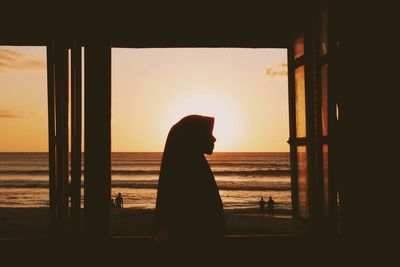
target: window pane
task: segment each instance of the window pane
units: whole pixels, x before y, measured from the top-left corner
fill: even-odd
[[[301,137],[306,137],[306,119],[305,92],[304,69],[304,65],[301,66],[295,69],[295,90],[296,112],[296,137],[300,138]]]
[[[324,189],[323,187],[324,197],[324,206],[325,216],[327,217],[329,214],[329,182],[328,165],[328,146],[329,145],[325,144],[323,146],[323,183]]]
[[[0,183],[0,240],[27,240],[42,239],[46,237],[49,229],[49,180],[48,137],[48,111],[46,47],[40,46],[0,46]]]
[[[323,7],[321,11],[320,26],[320,55],[322,56],[327,54],[328,50],[328,46],[327,27],[327,8],[325,7]]]
[[[328,66],[329,65],[325,64],[321,67],[321,99],[322,125],[322,133],[323,137],[328,135]]]
[[[298,199],[299,211],[299,215],[304,218],[308,218],[309,216],[308,197],[308,179],[307,156],[307,150],[305,146],[300,146],[298,147],[297,148],[297,161],[298,189]]]
[[[295,42],[294,53],[294,58],[296,59],[304,55],[304,38],[305,37],[301,36],[297,38],[296,38]]]

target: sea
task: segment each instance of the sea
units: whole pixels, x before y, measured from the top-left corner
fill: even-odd
[[[289,153],[256,152],[216,152],[212,155],[207,157],[216,180],[222,200],[225,209],[252,209],[258,208],[258,202],[262,196],[266,200],[271,196],[275,202],[275,208],[289,214],[291,209],[290,160]],[[48,153],[7,153],[1,152],[0,157],[0,207],[16,208],[27,207],[49,207],[49,186]],[[155,208],[158,178],[162,156],[162,152],[119,152],[112,154],[112,197],[116,197],[118,193],[122,194],[124,201],[124,208],[151,209]],[[82,206],[84,205],[83,200],[84,191],[82,187]],[[84,176],[82,171],[82,185],[84,181]],[[189,182],[187,190],[191,190]]]

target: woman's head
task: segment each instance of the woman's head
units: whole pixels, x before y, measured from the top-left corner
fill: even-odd
[[[212,155],[214,148],[214,144],[216,140],[212,133],[214,125],[214,118],[198,115],[190,115],[183,118],[171,128],[168,136],[166,145],[165,150],[172,150],[176,153],[181,153],[185,154],[190,153],[201,154],[205,154]]]

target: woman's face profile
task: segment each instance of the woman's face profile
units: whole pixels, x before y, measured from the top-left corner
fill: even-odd
[[[206,145],[204,153],[208,155],[209,155],[213,154],[214,146],[215,141],[216,143],[216,138],[211,134],[210,134],[207,139]]]

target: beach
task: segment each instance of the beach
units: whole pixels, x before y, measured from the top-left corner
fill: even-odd
[[[293,223],[291,216],[290,158],[288,153],[261,152],[257,153],[224,153],[220,152],[207,157],[215,177],[224,207],[226,222],[226,235],[257,234],[289,234],[301,232],[301,228],[298,223]],[[48,153],[0,153],[0,220],[0,238],[30,237],[44,237],[48,235],[49,213],[49,188]],[[112,155],[112,182],[111,194],[114,199],[118,193],[122,194],[124,201],[124,209],[113,209],[111,218],[112,226],[112,236],[149,236],[153,235],[154,211],[162,153],[158,152],[143,153],[139,152],[119,153],[115,151]],[[261,197],[267,200],[271,195],[275,202],[276,217],[262,216],[259,211],[259,202]],[[82,209],[84,206],[84,191],[82,182],[81,201]],[[189,182],[186,190],[192,190]]]
[[[304,233],[304,226],[299,222],[294,222],[288,214],[278,214],[274,217],[260,214],[257,209],[243,209],[239,210],[225,210],[226,230],[226,235],[283,235],[300,234]],[[11,238],[45,238],[48,236],[49,212],[49,208],[0,208],[0,238],[4,239]],[[121,209],[112,209],[111,221],[112,223],[112,237],[151,237],[153,233],[154,217],[154,209],[141,209],[123,208]]]

